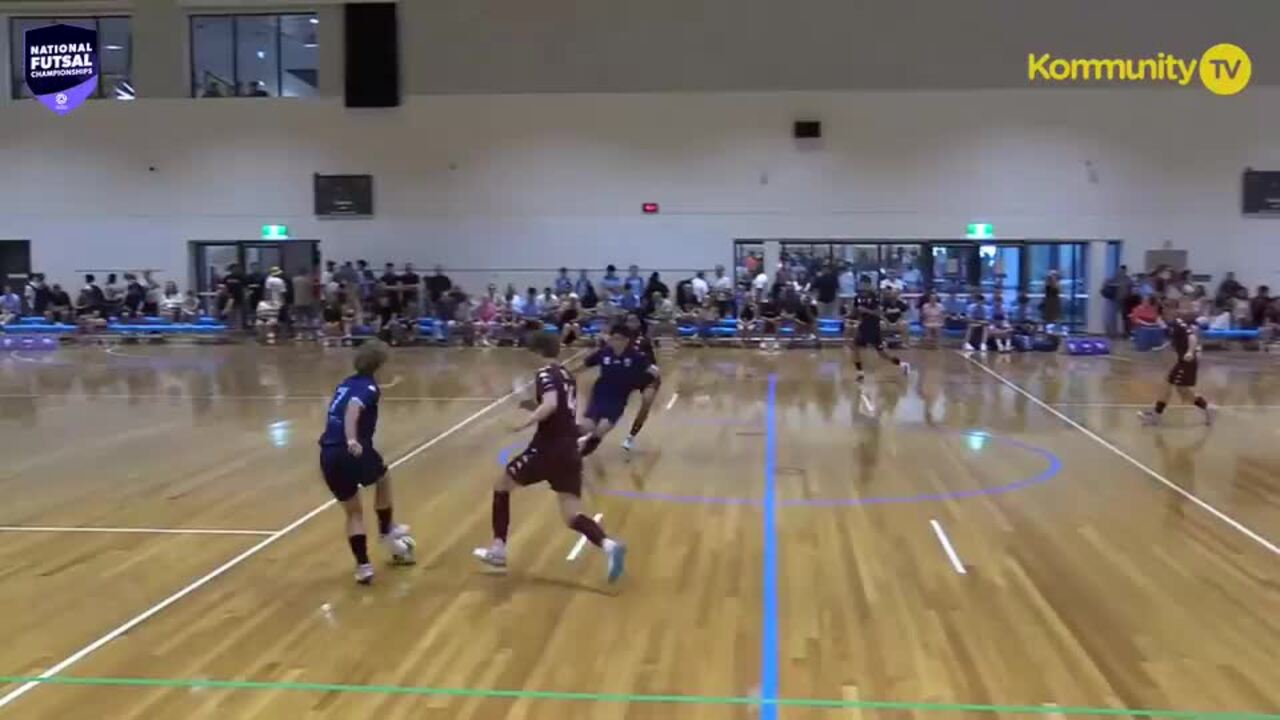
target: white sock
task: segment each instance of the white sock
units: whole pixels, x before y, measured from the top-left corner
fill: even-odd
[[[602,544],[602,550],[607,553],[612,552],[618,543],[611,538],[605,538]]]

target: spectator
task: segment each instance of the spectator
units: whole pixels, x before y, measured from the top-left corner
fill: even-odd
[[[681,280],[677,285],[675,295],[675,303],[679,313],[689,313],[695,308],[699,307],[696,302],[692,287],[692,279]]]
[[[1269,293],[1269,286],[1263,285],[1258,287],[1255,297],[1250,302],[1250,315],[1251,327],[1256,328],[1263,328],[1266,324],[1266,319],[1268,308],[1272,303],[1273,299]]]
[[[733,298],[733,280],[726,275],[724,266],[717,264],[715,268],[715,277],[711,284],[711,291],[721,318],[732,317],[735,313]]]
[[[1115,275],[1110,278],[1105,282],[1101,292],[1102,297],[1107,301],[1107,309],[1105,322],[1107,335],[1111,337],[1128,336],[1128,299],[1132,292],[1132,281],[1129,275],[1127,266],[1120,265]]]
[[[1224,305],[1235,299],[1240,291],[1245,290],[1244,286],[1236,280],[1234,272],[1227,272],[1219,286],[1215,295],[1215,301],[1220,305]]]
[[[532,287],[528,287],[526,293],[522,296],[515,297],[512,301],[512,308],[515,313],[523,319],[527,321],[540,319],[542,315],[542,309],[539,305],[539,298],[536,288]]]
[[[624,288],[631,294],[637,298],[644,292],[645,282],[639,273],[638,265],[632,264],[629,268],[627,277],[624,283]]]
[[[104,309],[106,316],[118,316],[122,309],[125,295],[125,287],[118,279],[116,273],[108,273],[106,284],[103,289]]]
[[[838,318],[840,306],[838,295],[840,290],[838,277],[832,264],[826,264],[819,273],[813,283],[813,289],[819,308],[819,317],[824,318]]]
[[[661,279],[659,273],[655,271],[651,275],[647,284],[644,290],[644,297],[651,297],[655,292],[660,294],[664,298],[670,295],[670,289]],[[695,279],[694,284],[695,295],[696,293],[697,281]],[[705,288],[706,284],[704,279],[703,284]]]
[[[264,290],[265,274],[260,263],[250,263],[248,274],[245,277],[246,302],[244,306],[246,315],[252,314],[256,309],[263,298]],[[335,278],[339,278],[341,271],[335,274]],[[246,316],[246,321],[250,320]]]
[[[90,317],[100,317],[106,312],[105,297],[105,292],[97,285],[95,276],[88,273],[85,277],[85,285],[80,292],[75,307],[77,317],[85,316]]]
[[[908,318],[909,306],[901,298],[900,292],[895,290],[886,290],[881,305],[884,329],[897,335],[903,347],[908,347],[910,336]]]
[[[1061,316],[1061,292],[1057,270],[1050,270],[1044,281],[1044,296],[1040,309],[1045,326],[1057,324]]]
[[[482,297],[474,314],[473,323],[478,338],[478,342],[481,347],[490,347],[493,343],[491,339],[498,319],[498,304],[495,296],[496,287],[490,284],[488,294]]]
[[[617,276],[615,266],[611,264],[606,267],[606,272],[604,277],[601,281],[600,286],[603,301],[608,302],[622,293],[623,283],[622,279]]]
[[[560,304],[559,298],[555,295],[550,287],[545,287],[538,299],[538,303],[545,318],[552,318],[559,308]]]
[[[889,291],[900,294],[905,290],[905,283],[899,278],[896,269],[890,268],[885,271],[885,276],[880,283],[880,288],[883,293]]]
[[[299,270],[291,279],[293,294],[292,314],[291,318],[296,340],[301,340],[308,337],[314,339],[316,335],[317,321],[316,283],[313,274]]]
[[[556,280],[555,278],[554,287],[555,293],[559,296],[566,296],[575,291],[575,285],[573,281],[569,276],[567,267],[560,267],[558,273]],[[585,270],[581,271],[585,274]]]
[[[925,342],[934,348],[940,347],[942,330],[944,323],[945,313],[936,293],[927,292],[924,297],[924,301],[920,308],[920,312],[924,333]]]
[[[48,310],[45,315],[46,321],[57,323],[68,323],[73,316],[72,311],[72,302],[70,296],[60,285],[55,283],[51,288]]]
[[[1155,295],[1146,295],[1130,314],[1130,321],[1133,328],[1148,327],[1157,327],[1162,326],[1160,311]]]
[[[585,298],[588,288],[594,289],[590,280],[586,269],[580,269],[579,275],[578,279],[574,282],[573,292],[578,295],[580,299]]]
[[[167,281],[161,294],[159,305],[159,316],[171,323],[178,323],[182,315],[183,297],[174,281]]]
[[[320,282],[322,286],[327,286],[331,283],[337,282],[337,262],[330,260],[325,262],[325,268],[320,277]],[[391,269],[391,264],[387,263],[388,269]]]
[[[846,263],[843,267],[838,277],[838,297],[842,304],[846,304],[854,298],[857,292],[857,278],[851,265]]]
[[[45,276],[41,273],[35,273],[30,276],[24,290],[24,298],[27,310],[32,316],[44,317],[48,309],[50,298],[50,293],[45,283]]]
[[[6,283],[0,295],[0,324],[6,325],[16,323],[22,315],[22,298]]]
[[[691,289],[695,300],[698,305],[703,307],[710,291],[710,287],[707,282],[703,271],[698,271],[691,282]],[[652,277],[656,278],[659,274],[655,272]]]
[[[149,317],[158,317],[160,304],[162,293],[161,286],[153,279],[151,270],[143,270],[141,283],[145,289],[145,296],[142,311],[143,315]]]
[[[140,318],[142,308],[146,298],[146,290],[133,273],[125,273],[124,277],[125,283],[125,289],[123,303],[123,316],[130,318]]]
[[[356,262],[356,273],[358,277],[357,281],[363,306],[373,308],[376,304],[377,286],[378,280],[370,268],[366,260],[361,259]]]
[[[758,302],[763,299],[769,287],[769,278],[761,262],[758,273],[751,280],[752,299]]]
[[[444,296],[452,290],[454,286],[450,278],[444,274],[442,266],[436,265],[434,269],[434,274],[426,279],[426,284],[429,300],[433,305],[440,302]]]
[[[599,299],[593,285],[588,282],[583,293],[580,294],[580,301],[582,309],[588,311],[593,311],[599,306]]]
[[[626,312],[637,311],[641,309],[641,295],[643,288],[639,288],[634,282],[628,282],[620,301],[619,306]]]
[[[416,272],[412,263],[405,263],[403,272],[399,275],[399,287],[401,295],[401,312],[404,317],[414,320],[421,316],[422,310],[421,301],[421,278]]]
[[[351,290],[358,290],[361,279],[361,274],[355,267],[351,261],[345,261],[340,268],[338,268],[334,274],[334,279]]]
[[[403,297],[400,285],[400,275],[395,271],[393,263],[387,262],[384,267],[384,273],[380,276],[379,281],[381,293],[386,294],[390,299],[390,304],[393,312],[398,314],[403,306]]]
[[[1251,306],[1247,291],[1242,285],[1237,290],[1234,298],[1229,300],[1232,316],[1232,327],[1235,329],[1253,328]]]

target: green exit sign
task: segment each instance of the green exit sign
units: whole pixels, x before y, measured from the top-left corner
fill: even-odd
[[[289,239],[288,227],[284,225],[263,225],[261,235],[262,239],[266,240],[277,239]]]
[[[971,223],[967,225],[966,237],[969,239],[989,239],[994,237],[994,228],[992,224],[986,223]]]

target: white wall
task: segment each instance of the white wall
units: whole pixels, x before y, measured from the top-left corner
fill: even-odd
[[[1190,250],[1195,267],[1215,274],[1234,268],[1246,282],[1280,284],[1280,222],[1240,216],[1240,172],[1247,166],[1280,170],[1279,89],[1253,88],[1238,98],[1215,98],[1196,91],[1038,90],[963,92],[457,96],[409,97],[404,107],[389,111],[348,111],[338,99],[95,102],[59,119],[34,102],[8,105],[0,114],[0,238],[31,238],[35,265],[66,281],[76,267],[153,266],[185,278],[186,239],[255,238],[262,223],[287,223],[297,237],[319,237],[330,257],[441,263],[454,267],[552,267],[635,262],[652,267],[708,266],[729,260],[733,237],[956,237],[971,220],[993,221],[1000,237],[1124,237],[1128,261],[1138,265],[1142,250],[1168,241]],[[320,222],[311,216],[313,172],[375,174],[376,219]],[[790,122],[800,116],[823,119],[827,136],[821,149],[798,149],[790,138]],[[645,200],[663,204],[659,217],[639,213]]]

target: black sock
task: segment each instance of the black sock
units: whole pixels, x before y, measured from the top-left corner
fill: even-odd
[[[890,358],[891,362],[896,366],[900,365],[902,363],[901,362],[900,358],[895,357],[891,357],[893,358]]]
[[[510,492],[494,491],[492,499],[491,519],[494,538],[506,542],[508,533],[510,518]]]
[[[1196,396],[1193,402],[1194,405],[1202,410],[1207,410],[1208,404],[1206,400],[1201,396]]]
[[[584,536],[594,545],[598,547],[602,546],[603,542],[607,537],[602,528],[592,519],[582,514],[577,514],[570,523],[570,527]]]
[[[1164,401],[1157,401],[1154,407],[1154,411],[1157,415],[1162,414],[1167,406],[1167,403]]]
[[[378,522],[379,534],[385,536],[391,531],[393,511],[392,508],[386,508],[384,509],[376,509],[377,518]]]
[[[586,457],[593,453],[600,445],[602,441],[599,437],[592,435],[586,442],[581,452],[581,457]]]
[[[349,544],[352,552],[358,564],[363,565],[369,564],[369,559],[367,551],[367,536],[363,534],[348,536]]]
[[[863,368],[863,365],[861,361],[855,361],[855,367],[857,371],[862,372]]]

